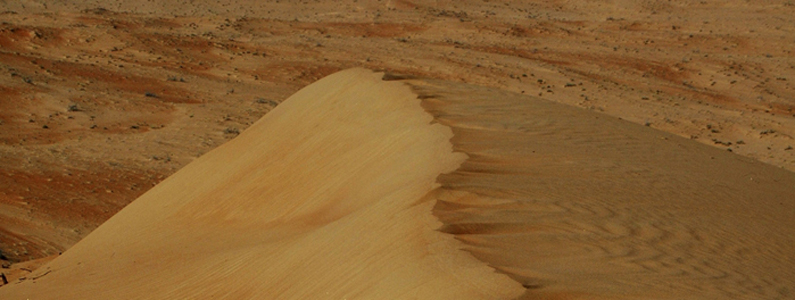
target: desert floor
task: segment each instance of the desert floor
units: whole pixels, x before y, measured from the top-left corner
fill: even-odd
[[[795,3],[784,1],[615,1],[552,1],[520,4],[494,1],[355,1],[295,4],[276,1],[237,3],[198,1],[189,5],[136,1],[98,4],[90,1],[54,5],[41,1],[3,2],[0,30],[0,173],[0,247],[4,266],[62,253],[147,190],[203,154],[233,138],[300,88],[325,76],[353,66],[478,85],[534,96],[656,129],[790,171],[795,171],[795,54]],[[18,277],[31,268],[16,266]],[[730,172],[716,165],[714,172]]]

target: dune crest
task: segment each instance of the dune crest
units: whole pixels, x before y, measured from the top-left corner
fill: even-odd
[[[438,175],[456,170],[466,157],[452,151],[450,128],[434,122],[407,84],[382,80],[383,74],[361,69],[350,69],[327,77],[299,91],[235,139],[202,156],[133,202],[66,253],[32,274],[27,280],[0,288],[0,298],[7,299],[274,299],[501,299],[517,297],[524,291],[520,284],[459,249],[464,245],[448,234],[437,231],[443,224],[432,214]]]

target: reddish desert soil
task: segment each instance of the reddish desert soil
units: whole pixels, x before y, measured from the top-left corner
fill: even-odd
[[[352,1],[297,4],[276,1],[202,2],[177,7],[169,2],[130,1],[101,4],[81,0],[71,4],[50,4],[44,1],[26,1],[2,4],[0,16],[0,247],[6,264],[45,257],[64,251],[145,191],[198,157],[235,136],[302,87],[336,71],[356,66],[479,85],[535,96],[658,129],[795,172],[795,53],[795,4],[790,1],[552,1],[520,4],[501,1]]]

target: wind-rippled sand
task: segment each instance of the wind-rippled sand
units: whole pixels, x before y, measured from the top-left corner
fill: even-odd
[[[439,122],[452,128],[454,149],[467,154],[469,158],[455,172],[439,177],[443,192],[434,212],[445,224],[441,231],[454,234],[468,245],[467,250],[529,288],[522,299],[787,299],[795,296],[795,178],[793,173],[646,127],[579,109],[497,90],[430,80],[410,82],[425,100],[423,104]]]

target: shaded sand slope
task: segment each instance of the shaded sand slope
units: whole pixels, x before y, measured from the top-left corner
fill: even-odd
[[[497,90],[430,80],[409,80],[424,100],[423,104],[439,122],[452,127],[454,149],[468,154],[469,158],[457,171],[439,177],[443,187],[434,213],[446,224],[443,230],[466,242],[469,250],[479,258],[510,275],[529,289],[522,299],[757,299],[792,299],[795,295],[795,174],[724,151],[618,119],[542,100]]]
[[[431,213],[436,200],[431,197],[440,173],[454,171],[466,157],[452,152],[450,128],[432,123],[432,117],[422,109],[417,98],[404,83],[381,81],[382,74],[354,68],[328,77],[299,91],[235,139],[197,159],[128,206],[58,258],[32,274],[26,281],[0,288],[1,299],[423,299],[486,299],[515,297],[524,291],[519,284],[459,249],[463,245],[452,236],[434,230],[443,225]]]

